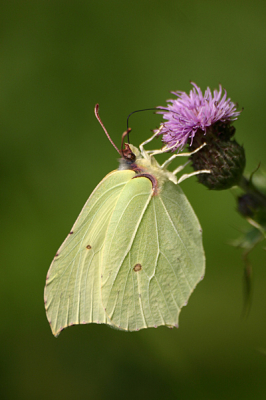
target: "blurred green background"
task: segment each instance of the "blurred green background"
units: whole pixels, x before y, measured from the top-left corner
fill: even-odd
[[[164,105],[172,90],[191,90],[190,79],[204,90],[208,85],[214,90],[221,82],[231,98],[244,110],[236,124],[238,142],[245,145],[248,171],[254,170],[260,161],[266,168],[265,110],[266,106],[266,3],[262,1],[145,1],[0,1],[0,38],[1,208],[1,344],[0,399],[110,399],[114,398],[195,399],[266,399],[266,357],[258,349],[266,349],[266,284],[265,251],[258,247],[251,256],[254,269],[254,290],[252,308],[248,319],[242,319],[243,266],[240,252],[226,243],[237,236],[246,224],[235,211],[235,200],[231,192],[210,192],[193,178],[181,184],[193,206],[203,227],[207,264],[206,275],[193,294],[188,305],[181,314],[179,329],[158,328],[132,333],[120,332],[105,326],[89,325],[68,328],[56,340],[52,335],[43,307],[43,289],[49,264],[92,190],[107,173],[117,167],[117,155],[94,116],[93,107],[97,101],[100,105],[100,115],[113,139],[119,145],[128,114],[137,109]],[[130,121],[132,143],[139,145],[161,121],[160,116],[148,112],[135,115]]]

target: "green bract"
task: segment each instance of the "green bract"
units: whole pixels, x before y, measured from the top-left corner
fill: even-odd
[[[202,243],[202,231],[197,218],[186,197],[179,186],[175,175],[159,165],[152,155],[148,154],[142,147],[140,152],[130,144],[128,148],[136,158],[131,162],[122,162],[119,170],[113,171],[104,178],[92,193],[81,212],[70,233],[58,251],[48,271],[45,290],[45,304],[47,315],[53,333],[56,337],[65,327],[75,324],[96,323],[104,323],[126,331],[136,331],[144,328],[161,326],[177,327],[180,310],[186,303],[197,283],[203,278],[205,267],[205,258]]]

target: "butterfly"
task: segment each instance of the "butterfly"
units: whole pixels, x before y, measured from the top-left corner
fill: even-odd
[[[182,154],[174,154],[160,166],[154,156],[169,149],[146,151],[143,147],[157,136],[160,130],[140,145],[139,149],[124,141],[130,130],[128,129],[122,136],[122,148],[119,152],[121,156],[118,169],[109,173],[96,187],[85,204],[71,230],[56,254],[48,271],[44,293],[45,309],[53,333],[56,337],[65,328],[72,325],[92,323],[107,324],[123,331],[136,331],[145,328],[162,326],[178,327],[179,314],[198,282],[203,278],[205,270],[205,257],[202,242],[202,230],[196,215],[179,185],[181,181],[196,173],[183,175],[178,181],[176,175],[185,166],[181,166],[170,172],[167,168],[174,158]],[[100,119],[97,104],[94,111],[110,140],[113,144]]]

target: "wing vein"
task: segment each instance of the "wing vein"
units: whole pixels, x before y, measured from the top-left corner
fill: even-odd
[[[170,215],[167,210],[165,206],[164,202],[163,202],[161,197],[159,197],[164,209],[167,216],[174,230],[179,238],[179,239],[183,246],[188,256],[191,261],[191,262],[195,269],[196,268],[193,259],[191,257],[189,252],[180,236]],[[182,267],[181,265],[181,268],[184,275],[185,276],[191,290],[192,290],[191,286]]]
[[[112,282],[112,286],[113,286],[116,280],[122,264],[123,264],[124,261],[132,246],[132,244],[136,236],[137,232],[139,228],[140,223],[147,208],[150,202],[151,197],[152,195],[152,191],[146,202],[142,212],[137,222],[136,223],[136,227],[129,242],[129,244],[122,257],[118,269],[117,267],[117,271]],[[111,293],[111,291],[110,291],[106,304],[109,302],[109,298]],[[128,206],[132,200],[127,204],[127,208]],[[111,244],[110,247],[112,246],[112,242],[111,240]],[[117,227],[119,223],[119,221],[118,220]],[[113,241],[114,236],[114,234],[112,238]],[[125,211],[124,209],[124,211],[123,214]]]

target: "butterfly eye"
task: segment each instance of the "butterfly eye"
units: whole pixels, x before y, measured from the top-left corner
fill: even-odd
[[[125,148],[122,150],[121,151],[123,158],[127,160],[135,162],[134,161],[136,160],[136,156],[135,155],[130,148],[129,144],[125,143]]]

